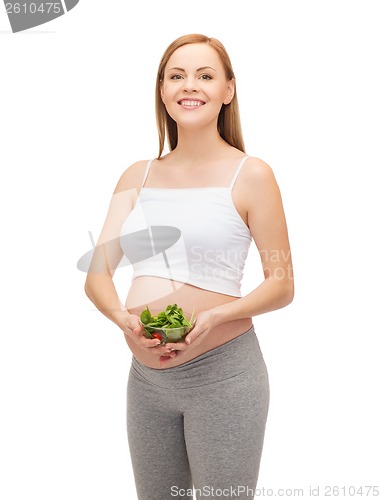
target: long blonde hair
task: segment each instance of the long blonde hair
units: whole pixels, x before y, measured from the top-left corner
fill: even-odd
[[[161,98],[161,84],[163,80],[165,68],[170,57],[179,47],[189,44],[196,43],[206,43],[216,50],[222,62],[227,80],[235,79],[235,77],[229,56],[225,48],[219,40],[200,34],[190,34],[179,37],[170,44],[163,55],[159,65],[156,83],[156,117],[159,139],[159,153],[158,158],[160,158],[163,152],[166,136],[171,152],[177,145],[178,137],[177,126],[176,122],[170,117]],[[219,114],[217,127],[220,135],[227,143],[245,153],[238,104],[237,93],[235,92],[232,100],[228,105],[223,104]]]

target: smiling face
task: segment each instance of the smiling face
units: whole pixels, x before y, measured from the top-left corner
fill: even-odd
[[[234,80],[228,80],[219,56],[216,50],[205,43],[192,43],[179,47],[171,56],[166,65],[161,86],[161,97],[168,113],[179,127],[202,127],[208,125],[217,126],[217,121],[222,105],[230,103],[234,96]]]

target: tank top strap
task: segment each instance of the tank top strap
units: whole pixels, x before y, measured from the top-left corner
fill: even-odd
[[[246,156],[242,158],[238,166],[231,182],[229,187],[231,191],[233,187],[239,174],[242,167],[245,161],[249,156]]]
[[[151,165],[154,159],[152,159],[148,161],[147,164],[144,175],[143,180],[141,186],[141,188],[143,188],[147,178],[150,168]]]

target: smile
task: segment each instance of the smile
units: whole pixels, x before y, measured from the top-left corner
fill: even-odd
[[[194,109],[202,106],[206,103],[203,101],[197,100],[183,99],[179,101],[178,100],[178,104],[187,109]]]

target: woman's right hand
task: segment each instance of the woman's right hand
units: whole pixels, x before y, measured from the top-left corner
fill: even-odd
[[[139,316],[131,313],[126,319],[124,329],[123,329],[126,341],[131,340],[141,349],[151,356],[152,356],[157,360],[159,358],[162,364],[167,359],[171,359],[176,356],[176,351],[171,350],[171,348],[164,346],[160,346],[160,339],[149,339],[144,334],[143,328],[139,320]]]

